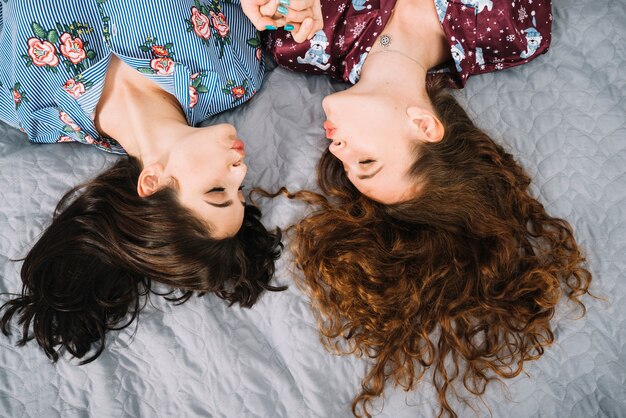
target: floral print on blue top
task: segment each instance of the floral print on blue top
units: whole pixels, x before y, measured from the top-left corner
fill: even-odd
[[[39,0],[1,0],[0,5],[0,119],[24,131],[32,142],[46,143],[78,141],[114,153],[125,153],[114,139],[101,136],[94,126],[95,110],[102,93],[108,62],[113,54],[177,98],[190,125],[197,125],[208,117],[236,106],[251,98],[261,85],[264,71],[258,33],[242,12],[238,0],[149,0],[138,2],[119,0],[47,0],[44,8]]]

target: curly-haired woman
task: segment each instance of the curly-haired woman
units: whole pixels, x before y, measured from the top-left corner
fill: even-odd
[[[129,2],[118,0],[47,1],[12,0],[0,4],[0,119],[24,131],[35,143],[81,142],[111,153],[124,154],[113,167],[63,196],[52,222],[25,257],[21,271],[22,295],[4,304],[0,324],[6,333],[10,319],[16,315],[23,330],[21,344],[34,337],[50,358],[57,360],[61,349],[91,362],[104,350],[106,331],[130,325],[143,305],[141,296],[150,292],[152,282],[158,282],[183,291],[182,301],[194,293],[213,292],[230,303],[252,306],[264,289],[279,290],[269,284],[280,248],[280,234],[264,230],[257,207],[246,205],[240,188],[246,172],[244,145],[231,124],[195,127],[209,116],[250,100],[260,86],[264,72],[257,33],[236,1]]]
[[[576,301],[587,292],[591,278],[567,221],[551,217],[529,191],[530,178],[511,155],[475,125],[455,99],[444,91],[445,83],[462,87],[470,75],[512,67],[527,62],[546,51],[550,42],[551,8],[550,1],[432,0],[321,0],[324,28],[306,42],[298,45],[286,31],[268,32],[267,43],[278,64],[296,71],[326,74],[355,85],[324,98],[326,135],[332,142],[318,165],[319,186],[328,199],[306,193],[295,194],[317,204],[318,208],[295,226],[294,245],[295,259],[320,320],[320,330],[329,349],[371,357],[373,362],[352,405],[354,414],[369,415],[372,400],[382,395],[387,381],[409,390],[428,372],[440,398],[441,414],[456,415],[449,401],[457,380],[471,393],[481,395],[490,379],[519,375],[526,361],[538,358],[554,338],[549,321],[562,294]],[[314,9],[302,11],[297,5],[293,18],[314,20]],[[271,16],[289,23],[291,10]]]

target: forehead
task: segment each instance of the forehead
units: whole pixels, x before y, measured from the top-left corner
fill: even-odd
[[[230,206],[221,208],[212,206],[203,201],[191,208],[194,213],[207,224],[210,230],[210,235],[214,238],[220,239],[234,236],[240,229],[243,223],[245,209],[243,204],[237,198]]]
[[[410,165],[406,166],[397,165],[390,167],[385,167],[373,177],[369,179],[359,179],[351,174],[348,174],[348,178],[357,189],[364,195],[373,200],[386,204],[397,203],[409,199],[413,197],[417,188],[415,182],[411,178],[408,172]]]
[[[408,140],[396,140],[396,146],[383,146],[378,150],[374,150],[372,157],[378,166],[382,167],[378,173],[369,179],[359,179],[356,173],[348,172],[348,178],[352,183],[361,193],[370,198],[381,203],[396,203],[413,197],[417,188],[416,181],[410,174],[411,168],[415,160],[415,152],[412,142]]]

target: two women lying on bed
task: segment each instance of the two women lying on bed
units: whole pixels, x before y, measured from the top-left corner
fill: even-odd
[[[501,8],[489,1],[458,3],[428,0],[362,0],[327,2],[245,0],[244,10],[259,29],[291,24],[293,36],[282,30],[270,33],[266,40],[277,63],[297,71],[328,74],[355,85],[324,100],[326,134],[332,142],[317,167],[322,196],[306,192],[295,195],[318,204],[318,210],[296,224],[293,249],[329,348],[340,342],[344,352],[373,357],[373,364],[353,405],[354,413],[368,414],[368,404],[382,393],[387,379],[410,390],[429,368],[444,411],[454,414],[447,400],[448,385],[459,378],[471,393],[481,394],[490,378],[518,375],[525,360],[537,358],[554,338],[548,323],[563,289],[572,300],[586,293],[591,278],[567,222],[549,216],[541,204],[527,193],[530,179],[513,158],[472,123],[457,101],[443,91],[443,78],[462,87],[469,75],[522,64],[547,50],[550,39],[550,5],[546,2],[520,21],[517,6]],[[139,309],[139,295],[154,279],[186,292],[214,292],[226,299],[249,307],[268,284],[279,249],[279,236],[262,230],[256,209],[247,207],[243,216],[238,189],[245,172],[240,145],[231,126],[191,127],[206,117],[245,101],[260,85],[262,74],[254,31],[234,4],[180,2],[176,13],[155,14],[140,29],[118,25],[117,34],[104,20],[94,21],[82,37],[55,23],[73,19],[34,16],[33,33],[13,40],[32,60],[10,61],[18,74],[45,81],[48,74],[64,73],[65,85],[47,95],[58,100],[29,110],[27,98],[38,101],[28,83],[12,79],[17,118],[33,141],[77,140],[131,155],[89,184],[73,204],[68,194],[54,222],[27,256],[22,273],[24,295],[5,305],[4,326],[14,313],[21,316],[25,339],[32,321],[36,339],[55,360],[59,344],[81,358],[95,340],[103,350],[105,330],[118,326],[130,309],[132,321]],[[79,21],[115,14],[130,19],[141,12],[117,8],[115,0],[107,0]]]

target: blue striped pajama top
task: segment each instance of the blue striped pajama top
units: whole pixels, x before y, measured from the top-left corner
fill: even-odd
[[[241,10],[239,0],[141,0],[0,0],[0,119],[24,131],[32,142],[49,143],[76,141],[93,145],[105,151],[123,154],[124,150],[115,140],[101,136],[94,126],[94,113],[102,92],[107,67],[112,53],[179,99],[189,125],[197,125],[208,117],[241,104],[253,96],[261,85],[264,71],[258,33]]]

